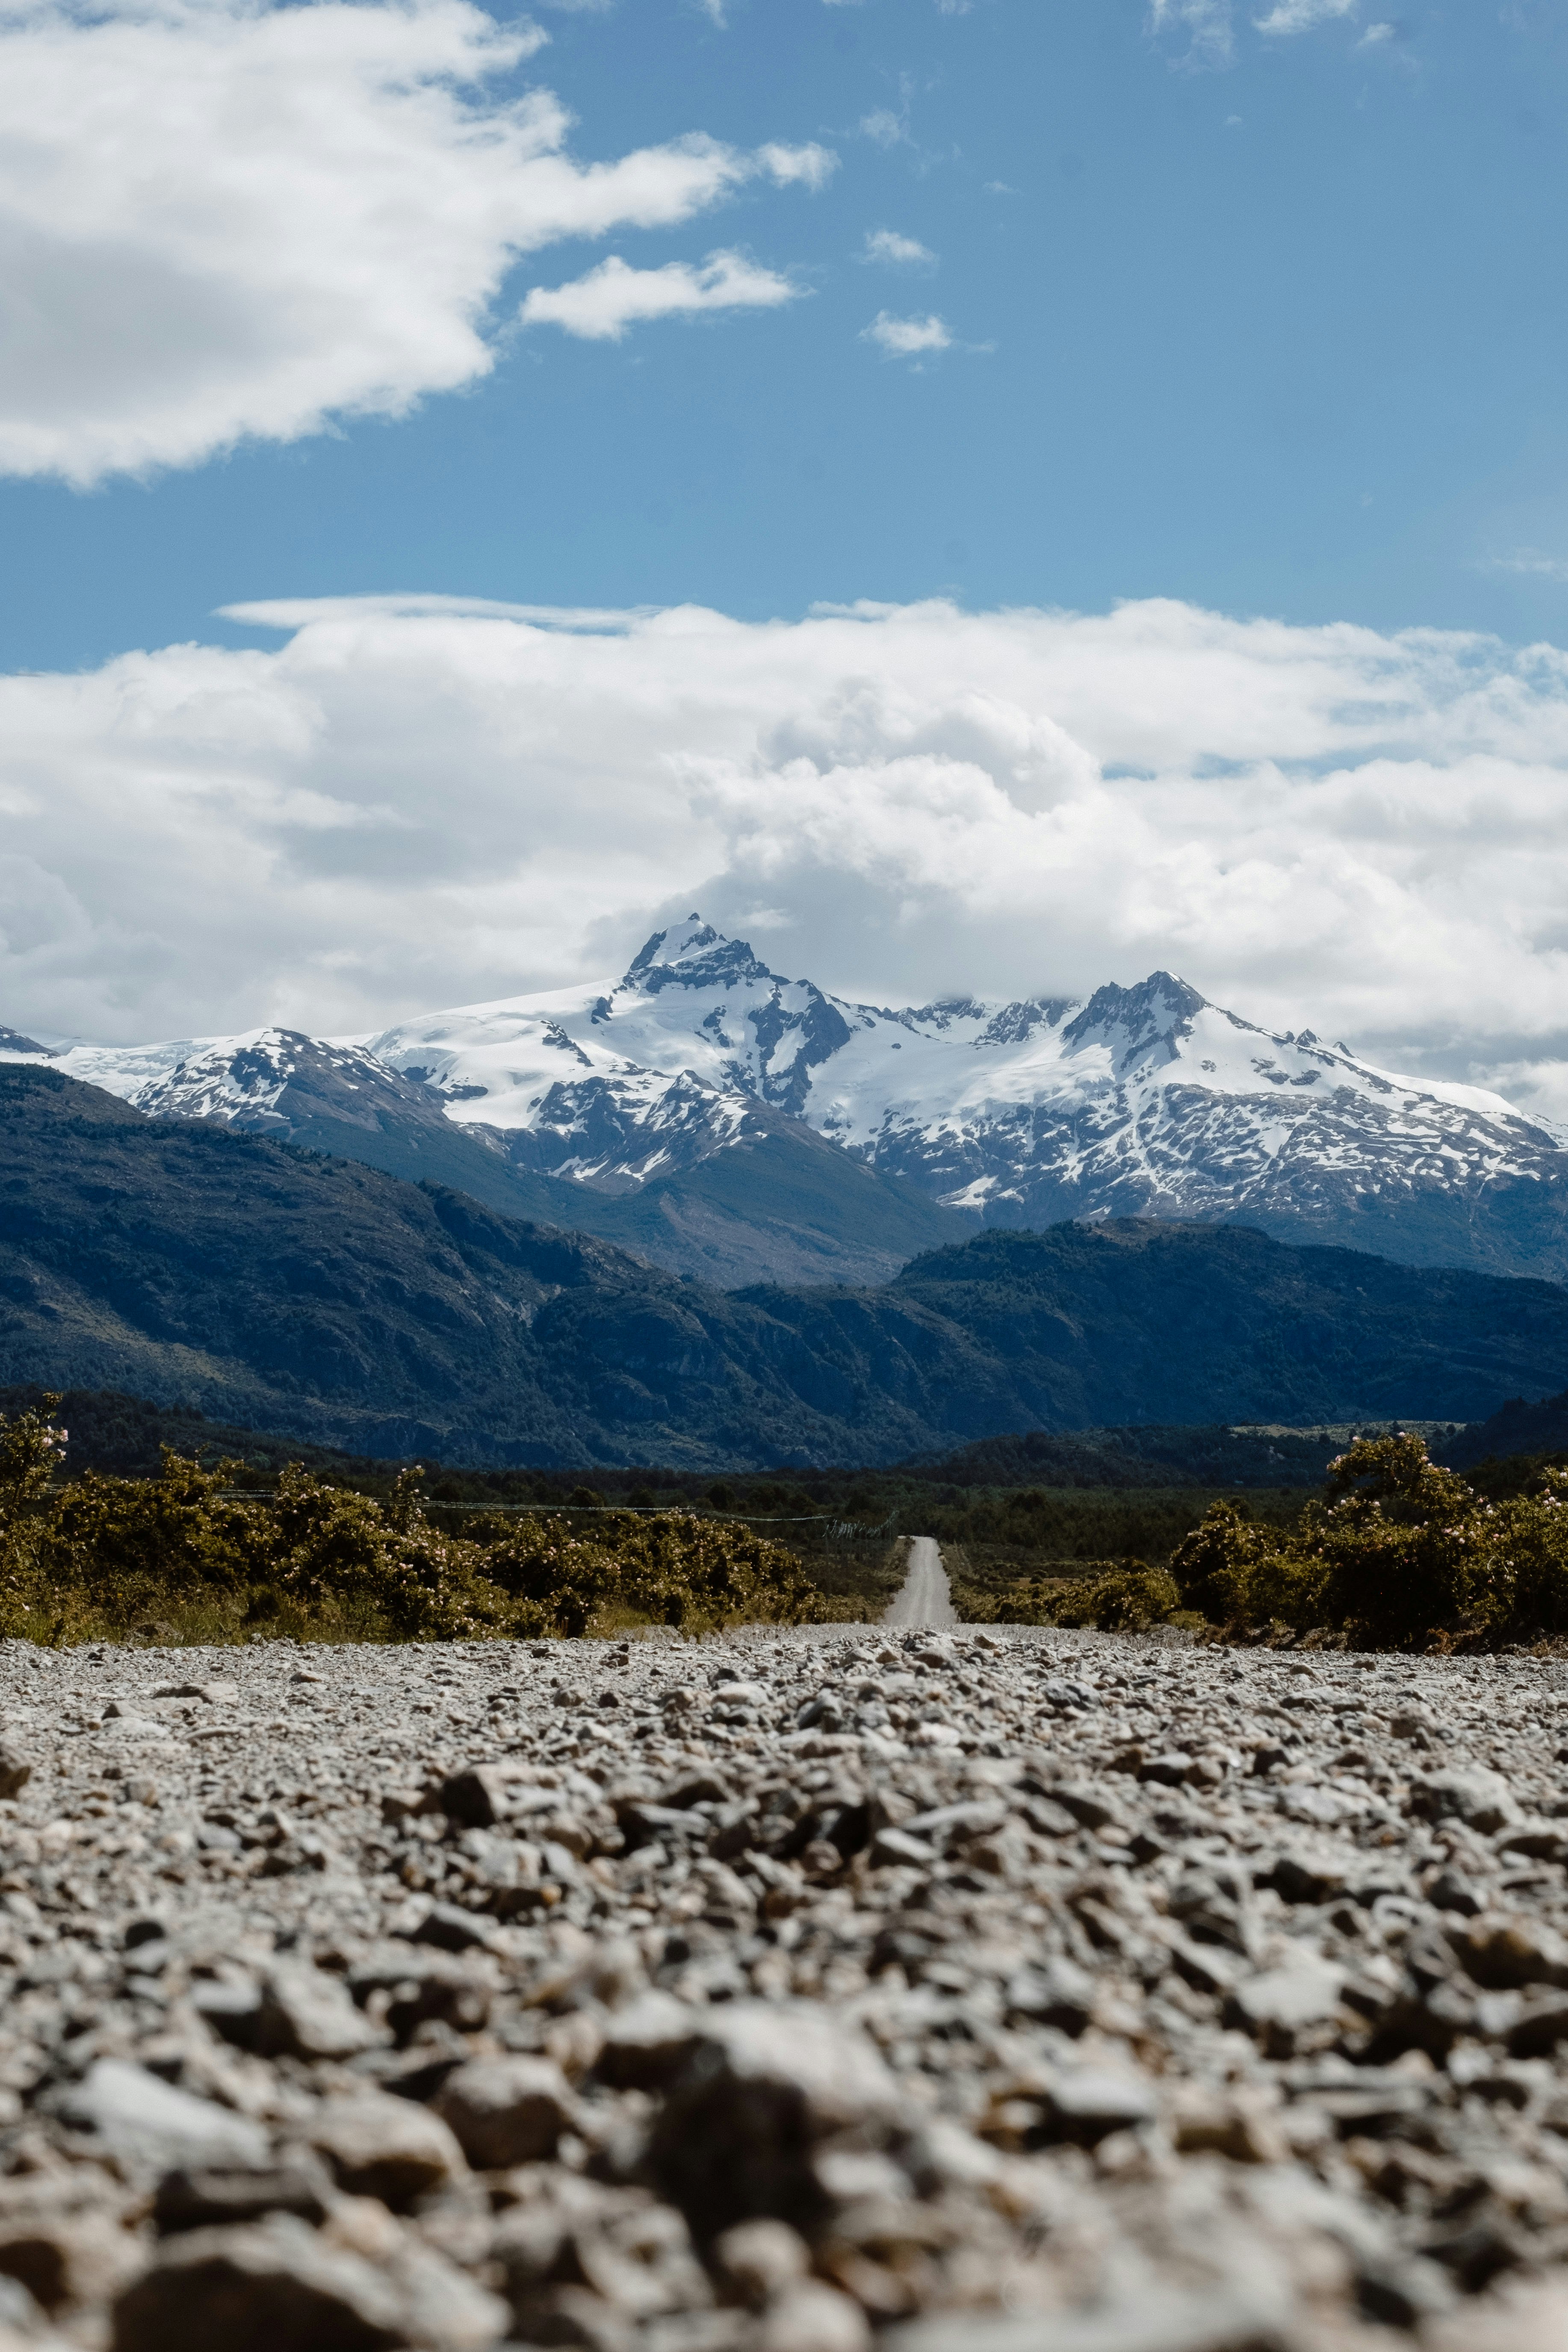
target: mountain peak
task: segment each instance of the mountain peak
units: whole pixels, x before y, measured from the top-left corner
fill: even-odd
[[[628,967],[621,985],[653,993],[671,985],[693,987],[721,985],[742,979],[770,979],[773,977],[756,957],[748,942],[730,939],[694,913],[681,922],[652,934]]]
[[[0,1024],[0,1054],[6,1056],[26,1055],[52,1058],[57,1055],[58,1049],[47,1046],[31,1037]]]
[[[1206,1009],[1207,1001],[1181,979],[1161,969],[1130,988],[1109,983],[1099,989],[1062,1034],[1074,1046],[1100,1042],[1109,1046],[1119,1074],[1139,1062],[1175,1060],[1182,1041],[1190,1034],[1194,1017]]]

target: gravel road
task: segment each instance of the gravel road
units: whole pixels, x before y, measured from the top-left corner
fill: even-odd
[[[1531,1658],[1474,1662],[1245,1653],[1063,1633],[876,1626],[611,1643],[0,1653],[0,2352],[484,2352],[501,2343],[617,2352],[1563,2352],[1568,2332],[1568,1668]]]
[[[939,1549],[934,1539],[926,1536],[910,1538],[906,1581],[880,1620],[885,1626],[910,1628],[919,1627],[952,1628],[958,1623]]]

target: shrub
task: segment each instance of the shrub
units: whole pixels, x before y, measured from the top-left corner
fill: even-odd
[[[442,1640],[581,1634],[641,1621],[700,1629],[742,1618],[817,1622],[829,1613],[795,1555],[745,1528],[688,1515],[606,1516],[581,1537],[563,1517],[479,1521],[466,1537],[444,1534],[425,1517],[417,1468],[402,1473],[385,1505],[289,1465],[272,1495],[236,1498],[223,1490],[238,1465],[206,1469],[165,1449],[158,1479],[87,1478],[51,1492],[66,1437],[51,1422],[58,1399],[0,1427],[0,1632],[63,1641],[174,1620],[213,1640],[258,1626],[329,1637]]]
[[[1180,1606],[1182,1596],[1170,1572],[1136,1560],[1123,1563],[1107,1563],[1099,1572],[1058,1591],[1052,1613],[1045,1622],[1066,1627],[1090,1627],[1106,1632],[1142,1632],[1165,1620]]]
[[[1085,1574],[1067,1583],[1033,1582],[1018,1586],[1002,1595],[980,1596],[971,1587],[963,1593],[965,1621],[1082,1627],[1116,1632],[1142,1632],[1170,1616],[1183,1598],[1174,1580],[1165,1570],[1137,1560],[1084,1562]]]
[[[1544,1468],[1521,1495],[1494,1504],[1479,1496],[1456,1475],[1430,1462],[1420,1439],[1398,1436],[1358,1441],[1331,1466],[1324,1498],[1307,1505],[1297,1528],[1284,1533],[1247,1521],[1232,1505],[1215,1504],[1170,1562],[1186,1603],[1225,1628],[1249,1629],[1273,1623],[1300,1633],[1323,1628],[1363,1648],[1486,1647],[1568,1632],[1568,1471]]]

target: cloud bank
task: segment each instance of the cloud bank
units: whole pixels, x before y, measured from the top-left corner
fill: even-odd
[[[562,239],[680,225],[754,181],[819,188],[834,162],[819,145],[742,151],[699,132],[606,162],[579,163],[567,149],[572,120],[552,92],[507,87],[547,37],[526,21],[502,26],[466,0],[315,0],[308,6],[258,10],[242,0],[121,0],[91,14],[28,2],[0,11],[0,472],[89,484],[116,472],[194,464],[250,436],[285,441],[320,430],[333,415],[404,413],[423,395],[470,383],[493,366],[492,303],[517,259]]]
[[[756,626],[703,610],[589,614],[376,598],[245,609],[294,633],[275,651],[182,646],[123,656],[93,674],[0,679],[6,854],[0,860],[0,1022],[119,1041],[226,1030],[269,1019],[332,1030],[617,969],[655,922],[700,908],[786,970],[856,994],[923,1002],[945,992],[1075,992],[1165,965],[1252,1017],[1329,1034],[1408,1066],[1496,1084],[1544,1111],[1567,1108],[1568,654],[1456,635],[1237,621],[1168,601],[1131,604],[1107,614],[868,607]]]

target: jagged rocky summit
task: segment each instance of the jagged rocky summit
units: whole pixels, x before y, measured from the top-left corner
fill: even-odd
[[[1265,1031],[1160,971],[1134,987],[1103,986],[1087,1001],[950,999],[915,1009],[857,1004],[772,971],[752,950],[693,917],[652,937],[618,981],[428,1013],[374,1034],[330,1041],[277,1028],[134,1048],[76,1046],[50,1058],[158,1117],[214,1118],[467,1189],[495,1208],[589,1229],[662,1264],[720,1282],[886,1279],[910,1255],[988,1223],[1038,1229],[1062,1219],[1135,1215],[1246,1221],[1287,1240],[1344,1243],[1405,1260],[1559,1277],[1568,1272],[1568,1155],[1557,1135],[1494,1093],[1391,1074],[1311,1034]],[[32,1040],[0,1041],[0,1054],[39,1053]]]

